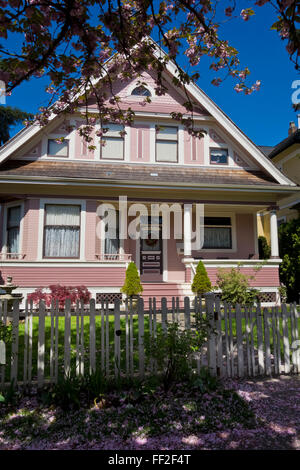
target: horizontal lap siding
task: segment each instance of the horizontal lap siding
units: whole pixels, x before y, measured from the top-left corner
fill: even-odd
[[[14,283],[20,287],[45,287],[50,285],[59,283],[63,285],[86,285],[90,287],[107,286],[114,286],[118,287],[123,285],[125,276],[125,268],[121,267],[66,267],[30,267],[22,266],[12,267],[0,267],[0,270],[2,278],[6,279],[7,275],[12,275]]]
[[[249,282],[252,287],[276,287],[280,286],[279,275],[279,269],[276,267],[264,267],[256,273],[253,268],[241,268],[240,271],[244,274],[248,276],[255,276],[255,278],[250,280]],[[206,267],[209,277],[213,285],[217,284],[216,283],[218,267]],[[225,268],[224,269],[229,270],[232,268]]]

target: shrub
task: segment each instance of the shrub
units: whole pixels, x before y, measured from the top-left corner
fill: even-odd
[[[192,374],[192,358],[196,351],[198,351],[207,339],[210,332],[210,325],[208,320],[203,317],[198,318],[197,327],[189,330],[181,329],[177,322],[169,324],[166,331],[158,329],[156,337],[152,336],[145,342],[146,357],[148,361],[155,360],[158,369],[162,371],[162,379],[165,390],[169,390],[173,384],[191,378]]]
[[[136,266],[134,262],[130,262],[127,268],[126,273],[125,281],[123,287],[121,288],[121,292],[125,294],[129,297],[136,296],[143,292],[143,288],[141,283],[139,274]]]
[[[229,303],[233,305],[237,303],[242,304],[251,304],[257,299],[259,291],[256,289],[250,287],[249,283],[249,279],[253,278],[253,276],[247,276],[240,272],[240,268],[233,268],[229,271],[224,269],[219,269],[217,276],[217,285],[221,290],[221,300]]]
[[[271,247],[268,245],[266,237],[262,236],[259,236],[258,239],[259,259],[269,259],[271,255]]]
[[[199,296],[202,296],[204,293],[209,292],[212,290],[212,286],[208,276],[204,265],[202,261],[199,261],[196,270],[196,274],[195,274],[191,288],[194,293]]]
[[[280,281],[287,287],[287,299],[289,302],[294,301],[299,301],[300,285],[300,218],[289,221],[279,226],[279,246],[280,256],[283,260],[280,266]]]
[[[91,298],[91,293],[86,286],[65,286],[58,284],[55,285],[51,285],[47,288],[51,291],[49,292],[44,292],[43,288],[37,288],[34,293],[28,294],[28,301],[32,301],[36,305],[38,305],[40,300],[44,301],[47,307],[50,307],[52,301],[58,301],[60,309],[64,307],[66,299],[71,299],[71,305],[75,305],[78,300],[83,301],[86,305]]]

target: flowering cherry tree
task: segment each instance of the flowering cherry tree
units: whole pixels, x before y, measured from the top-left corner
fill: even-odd
[[[287,53],[298,71],[299,42],[300,38],[296,25],[299,21],[299,3],[295,0],[253,0],[253,8],[239,10],[236,0],[166,0],[162,1],[146,0],[0,0],[0,79],[6,82],[6,89],[9,94],[23,82],[33,77],[48,76],[49,107],[41,108],[34,121],[44,126],[52,115],[81,111],[85,117],[85,124],[79,132],[91,143],[90,132],[97,119],[88,112],[88,100],[91,95],[96,99],[102,130],[98,131],[99,138],[105,130],[105,123],[111,121],[130,124],[135,116],[133,110],[120,107],[120,98],[112,89],[112,84],[134,79],[142,86],[142,72],[146,69],[154,72],[156,83],[155,93],[162,96],[168,89],[161,72],[171,59],[177,67],[177,74],[172,83],[184,89],[187,84],[199,78],[199,65],[203,56],[210,57],[210,68],[217,73],[212,83],[218,87],[227,75],[233,78],[235,91],[247,94],[259,89],[261,82],[249,83],[249,69],[241,67],[236,49],[226,39],[221,39],[220,32],[224,21],[250,21],[256,9],[271,4],[277,13],[278,20],[272,25],[286,44]],[[183,52],[188,59],[192,71],[189,75],[179,67],[177,59]],[[172,116],[183,123],[190,133],[196,134],[192,119],[185,119],[181,113]],[[149,37],[152,33],[167,53],[154,54],[155,45]],[[189,113],[193,113],[193,105],[187,92],[185,106]],[[11,37],[16,37],[15,48],[11,47]],[[150,96],[144,96],[145,103],[152,100]]]

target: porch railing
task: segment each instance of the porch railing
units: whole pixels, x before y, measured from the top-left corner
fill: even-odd
[[[116,261],[116,262],[120,261],[127,262],[131,261],[132,256],[131,254],[123,253],[107,254],[103,253],[101,254],[97,254],[95,255],[97,260],[102,261]]]
[[[12,260],[22,260],[24,259],[26,255],[22,253],[0,253],[0,259],[1,261]]]

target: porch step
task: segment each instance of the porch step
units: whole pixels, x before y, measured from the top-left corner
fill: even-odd
[[[145,309],[149,307],[149,298],[156,297],[156,305],[159,310],[161,306],[161,299],[165,296],[167,299],[169,309],[172,305],[172,297],[179,297],[180,306],[183,306],[184,298],[186,294],[183,289],[181,285],[176,283],[162,282],[143,282],[143,292],[142,296],[144,300]]]

